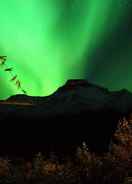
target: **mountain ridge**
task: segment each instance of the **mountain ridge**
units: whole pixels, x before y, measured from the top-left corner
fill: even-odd
[[[13,96],[2,102],[0,102],[0,119],[1,125],[5,126],[5,128],[2,128],[2,132],[0,142],[1,151],[5,150],[10,153],[13,152],[7,145],[14,145],[16,144],[19,149],[16,148],[16,154],[23,153],[24,150],[29,151],[29,153],[33,150],[39,149],[42,150],[53,148],[52,150],[70,151],[73,147],[75,152],[76,146],[80,145],[84,140],[88,144],[89,148],[93,151],[101,152],[108,151],[109,144],[112,137],[117,127],[118,122],[120,118],[127,115],[132,112],[132,94],[128,90],[124,90],[116,91],[112,92],[107,89],[90,83],[85,80],[69,80],[64,85],[59,88],[52,94],[48,96],[44,97],[35,97],[23,95],[19,95]],[[3,138],[7,132],[10,138],[6,141]],[[38,143],[40,143],[40,147],[38,148]],[[16,119],[16,125],[14,122]],[[13,121],[13,124],[9,123]],[[14,135],[14,139],[12,135]],[[2,143],[5,141],[6,143]]]
[[[78,80],[69,80],[62,86],[57,89],[54,93],[50,95],[45,97],[29,96],[20,94],[13,96],[9,97],[7,100],[4,100],[0,101],[0,103],[5,102],[3,103],[7,103],[7,102],[12,104],[16,102],[17,104],[19,101],[20,105],[23,101],[23,103],[27,102],[32,105],[43,106],[47,108],[53,109],[53,106],[60,109],[60,112],[64,106],[65,109],[66,105],[70,107],[74,104],[76,104],[76,108],[87,108],[93,110],[100,110],[104,108],[108,108],[108,110],[113,110],[118,112],[122,114],[126,114],[131,112],[132,110],[132,93],[125,89],[124,89],[117,91],[110,91],[106,88],[90,83],[86,80],[76,79]]]

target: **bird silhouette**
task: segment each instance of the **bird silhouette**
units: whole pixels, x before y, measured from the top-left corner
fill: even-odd
[[[3,65],[5,64],[7,57],[8,56],[0,56],[0,64]]]
[[[21,88],[21,84],[19,80],[17,80],[16,83],[17,87],[20,88]]]
[[[28,93],[26,91],[22,89],[22,91],[25,95],[26,94]]]
[[[10,72],[14,69],[12,68],[6,68],[5,71]]]
[[[11,81],[15,81],[17,77],[17,75],[13,76],[15,77],[12,77]]]
[[[0,56],[0,60],[6,60],[7,56]]]

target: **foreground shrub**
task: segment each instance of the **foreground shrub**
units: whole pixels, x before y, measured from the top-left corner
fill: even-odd
[[[87,146],[84,141],[81,147],[78,147],[76,152],[74,156],[74,160],[69,159],[62,162],[58,160],[53,152],[50,157],[46,158],[42,153],[38,153],[31,161],[19,160],[19,162],[15,163],[6,159],[0,159],[0,183],[4,184],[5,183],[18,183],[24,184],[29,183],[40,184],[44,183],[45,184],[53,184],[51,183],[57,184],[96,184],[128,184],[132,183],[132,115],[128,119],[124,118],[119,122],[118,128],[114,136],[114,140],[111,145],[111,149],[110,149],[109,153],[98,155],[90,152]]]

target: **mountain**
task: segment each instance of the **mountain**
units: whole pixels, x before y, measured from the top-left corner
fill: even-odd
[[[14,150],[17,152],[25,150],[25,145],[27,145],[26,150],[30,151],[37,148],[37,150],[42,150],[42,147],[46,149],[50,147],[54,147],[54,150],[61,149],[63,148],[63,151],[71,150],[68,146],[74,147],[81,144],[81,142],[86,141],[90,149],[97,152],[104,151],[108,150],[108,146],[113,134],[116,130],[119,119],[127,115],[132,112],[132,93],[124,89],[117,91],[110,91],[103,87],[90,83],[85,80],[77,79],[79,80],[68,80],[64,85],[59,88],[51,95],[44,97],[36,97],[24,95],[18,95],[12,96],[6,100],[0,101],[0,122],[2,132],[0,135],[0,145],[2,151],[6,148],[1,145],[16,145],[20,149]],[[4,135],[8,134],[9,139],[4,139]],[[9,153],[12,149],[8,149]],[[2,126],[6,126],[3,129]]]
[[[46,97],[39,97],[23,95],[17,95],[9,97],[7,100],[0,101],[0,105],[5,104],[12,106],[16,105],[16,108],[23,105],[28,106],[28,105],[33,107],[31,108],[36,108],[34,107],[38,106],[44,110],[41,111],[44,116],[49,114],[52,115],[67,113],[72,114],[77,113],[83,110],[97,111],[108,110],[117,112],[123,114],[127,114],[131,112],[132,110],[132,93],[125,89],[118,91],[110,91],[107,89],[91,83],[85,80],[77,79],[79,80],[68,80],[65,85],[61,86],[58,90],[51,95]]]

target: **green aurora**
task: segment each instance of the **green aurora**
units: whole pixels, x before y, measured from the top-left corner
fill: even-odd
[[[30,0],[26,1],[22,0],[7,0],[0,2],[0,55],[6,55],[8,58],[6,63],[9,67],[13,67],[14,75],[17,74],[22,84],[23,88],[27,91],[28,95],[35,95],[42,96],[51,94],[60,86],[64,84],[69,78],[84,78],[90,81],[104,86],[110,89],[115,90],[125,88],[132,90],[132,71],[132,27],[131,23],[132,17],[132,0],[58,0]],[[0,97],[1,99],[20,92],[16,87],[13,82],[10,82],[10,76],[0,68]]]

